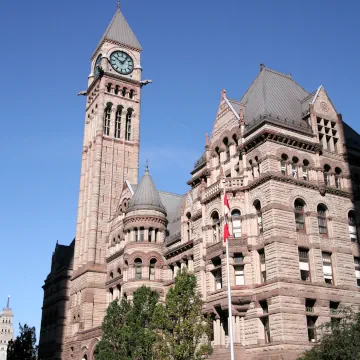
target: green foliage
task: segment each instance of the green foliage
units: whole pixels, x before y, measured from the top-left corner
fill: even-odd
[[[7,355],[7,360],[36,360],[37,358],[36,334],[35,327],[29,327],[26,323],[23,327],[20,323],[19,326],[19,331],[20,333],[13,342],[11,339],[8,344]]]
[[[158,294],[147,287],[143,286],[134,293],[133,304],[122,298],[120,305],[115,301],[109,305],[102,327],[103,333],[102,340],[98,343],[95,356],[96,360],[148,360],[152,359],[152,347],[156,340],[156,333],[152,326],[153,320],[153,316],[159,296]]]
[[[196,290],[196,277],[183,269],[176,277],[174,286],[170,288],[166,298],[165,304],[159,304],[156,310],[154,318],[154,325],[157,329],[158,333],[158,340],[154,348],[155,356],[156,360],[198,360],[203,359],[213,351],[210,344],[211,334],[211,321],[202,312],[202,301]]]
[[[321,327],[322,336],[321,338],[321,342],[313,348],[305,353],[299,360],[360,360],[360,313],[353,313],[350,309],[345,309],[343,313],[343,317],[341,321],[333,321],[328,323]]]

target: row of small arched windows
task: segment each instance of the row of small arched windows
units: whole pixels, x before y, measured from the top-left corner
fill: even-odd
[[[223,142],[225,149],[226,156],[225,161],[228,161],[230,158],[230,142],[228,137],[225,137],[223,140]],[[238,138],[236,134],[233,134],[232,139],[237,146],[238,144]],[[219,163],[220,161],[220,148],[216,146],[215,151],[219,159]]]
[[[296,199],[294,203],[295,218],[296,226],[296,230],[299,232],[306,232],[305,221],[305,212],[304,212],[306,204],[302,199]],[[317,207],[317,215],[319,234],[323,236],[327,236],[328,232],[327,217],[328,211],[327,207],[323,204],[319,204]],[[358,237],[357,224],[355,211],[351,210],[348,214],[348,221],[349,237],[352,242],[358,242]]]
[[[281,171],[282,175],[286,175],[290,175],[295,178],[301,178],[306,181],[310,180],[309,179],[308,172],[309,161],[305,159],[302,164],[297,157],[293,157],[290,162],[288,157],[286,154],[282,154],[281,159]],[[330,186],[330,176],[331,166],[325,163],[323,170],[323,178],[325,186]],[[335,167],[335,188],[341,188],[340,176],[342,171],[339,167]],[[291,173],[289,174],[289,170],[288,165],[289,161],[291,164]],[[301,176],[299,170],[301,168]]]
[[[121,126],[123,111],[124,108],[120,105],[116,108],[114,127],[114,138],[121,138]],[[108,103],[105,109],[104,114],[104,120],[103,131],[105,136],[110,136],[111,113],[112,111],[112,104]],[[125,133],[125,141],[131,141],[131,124],[133,112],[133,108],[128,108],[126,112]]]
[[[124,97],[128,96],[131,99],[135,99],[135,94],[136,96],[135,90],[131,89],[129,90],[125,87],[121,88],[121,87],[117,85],[113,87],[113,84],[109,83],[106,86],[106,91],[111,94],[113,89],[113,94],[118,95],[120,95]]]
[[[141,258],[136,258],[134,262],[135,268],[135,279],[137,280],[141,280],[143,277],[142,266],[143,268],[143,263]],[[150,260],[149,267],[149,271],[148,276],[149,280],[155,280],[155,268],[157,261],[157,260],[153,258],[153,259]]]

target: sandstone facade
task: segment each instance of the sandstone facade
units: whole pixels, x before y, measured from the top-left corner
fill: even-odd
[[[359,202],[360,188],[360,136],[345,124],[322,86],[310,94],[288,76],[261,65],[259,74],[240,100],[230,100],[223,90],[211,137],[206,136],[204,153],[196,164],[188,183],[191,189],[185,196],[157,191],[147,168],[138,185],[140,110],[141,91],[142,85],[140,59],[141,48],[119,9],[93,55],[88,87],[78,213],[73,268],[67,267],[68,280],[63,279],[61,304],[53,300],[51,308],[58,316],[49,323],[45,320],[45,299],[40,345],[44,347],[50,342],[44,340],[55,322],[65,329],[64,336],[54,335],[62,350],[46,359],[94,359],[94,350],[101,336],[101,324],[108,304],[115,299],[131,298],[136,288],[145,284],[157,290],[163,300],[178,270],[187,267],[198,278],[198,289],[205,302],[204,310],[213,317],[214,359],[229,359],[228,314],[225,247],[222,240],[224,187],[229,199],[231,210],[231,237],[229,241],[234,339],[236,359],[295,359],[303,350],[312,346],[320,337],[318,326],[327,321],[336,321],[343,306],[359,307],[360,301]],[[113,54],[119,51],[129,54],[133,62],[133,70],[128,75],[115,72]],[[56,286],[60,280],[51,276],[43,287]]]

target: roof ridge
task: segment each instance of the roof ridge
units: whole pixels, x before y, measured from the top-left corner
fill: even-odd
[[[301,103],[303,103],[308,99],[315,95],[315,94],[317,90],[315,90],[312,92],[301,100],[300,99]]]
[[[159,193],[173,195],[179,197],[184,197],[186,194],[183,195],[170,192],[166,191],[158,190]]]

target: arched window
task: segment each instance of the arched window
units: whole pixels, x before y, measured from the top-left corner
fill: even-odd
[[[186,227],[186,241],[190,241],[191,235],[191,223],[190,218],[191,220],[191,215],[192,214],[188,213],[186,215],[187,220]]]
[[[305,232],[305,223],[304,206],[305,206],[304,202],[300,199],[296,199],[294,204],[296,228],[297,233],[298,232]]]
[[[257,168],[259,176],[261,173],[260,168],[260,164],[259,160],[257,156],[255,156],[255,158],[254,158],[256,163],[255,164],[255,165]]]
[[[115,126],[115,135],[114,133],[115,138],[120,138],[121,132],[121,122],[122,106],[118,106],[116,113]]]
[[[349,228],[350,240],[353,242],[357,242],[358,240],[357,224],[356,220],[356,216],[355,211],[350,211],[348,214],[348,224]]]
[[[139,238],[138,229],[136,228],[134,228],[135,238],[135,242],[139,242]]]
[[[104,125],[103,129],[104,135],[109,136],[110,132],[110,128],[111,112],[111,105],[109,104],[108,103],[105,109],[104,116]]]
[[[217,164],[215,165],[219,165],[220,163],[220,151],[219,147],[216,147],[215,150],[217,160]]]
[[[261,234],[263,233],[263,224],[262,217],[261,204],[259,200],[255,200],[253,205],[256,211],[257,217],[258,233]]]
[[[88,360],[88,356],[86,354],[84,355],[82,360]]]
[[[303,162],[302,172],[303,180],[308,181],[308,169],[309,161],[305,159]]]
[[[110,278],[113,279],[114,277],[114,275],[112,271],[110,273]]]
[[[121,290],[121,286],[119,283],[116,287],[117,291],[117,299],[120,299]]]
[[[330,181],[329,172],[331,168],[328,164],[324,165],[324,172],[323,174],[324,178],[324,182],[325,186],[329,186],[330,185]]]
[[[151,280],[155,280],[155,271],[156,261],[157,263],[156,259],[152,259],[150,260],[149,273],[149,279]]]
[[[125,86],[122,90],[122,96],[125,97],[127,92],[127,88]]]
[[[109,299],[111,303],[113,300],[113,288],[109,288]]]
[[[297,178],[298,176],[298,163],[299,159],[297,157],[293,157],[292,160],[292,177]]]
[[[111,93],[109,92],[111,92],[112,85],[113,84],[109,83],[106,85],[106,88],[107,92]]]
[[[152,236],[153,228],[149,228],[148,231],[148,242],[152,242]]]
[[[238,138],[236,134],[235,133],[232,137],[232,138],[234,141],[237,146],[238,144]]]
[[[155,229],[155,236],[154,241],[156,244],[157,240],[158,234],[158,229]]]
[[[320,235],[327,235],[327,218],[326,220],[327,209],[325,205],[320,204],[319,206],[318,204],[317,210],[318,226]]]
[[[341,188],[340,176],[342,171],[341,170],[340,168],[336,167],[335,170],[335,184],[336,188]]]
[[[133,110],[132,109],[128,109],[126,117],[126,130],[125,139],[126,141],[130,141],[131,139],[131,123]]]
[[[211,216],[212,220],[212,226],[213,238],[213,242],[215,243],[219,242],[220,233],[219,228],[220,230],[220,222],[219,215],[217,211],[214,211]]]
[[[117,269],[117,275],[120,276],[121,275],[121,271],[120,267],[118,268]]]
[[[131,89],[129,93],[129,98],[132,99],[134,98],[134,94],[135,94],[134,90]]]
[[[230,158],[230,151],[229,142],[227,137],[225,137],[223,141],[224,145],[225,145],[226,153],[226,159],[229,160]]]
[[[135,276],[136,280],[141,280],[142,278],[142,260],[140,258],[136,258],[134,262],[135,266]]]
[[[233,211],[232,209],[231,216],[232,220],[233,236],[236,238],[240,238],[241,236],[241,220],[240,215],[241,217],[241,213],[238,209],[234,209]]]
[[[114,90],[114,94],[117,95],[118,95],[118,94],[120,90],[119,86],[117,85],[116,85]]]
[[[282,154],[281,159],[281,171],[282,175],[287,175],[287,164],[288,156],[286,154]]]

